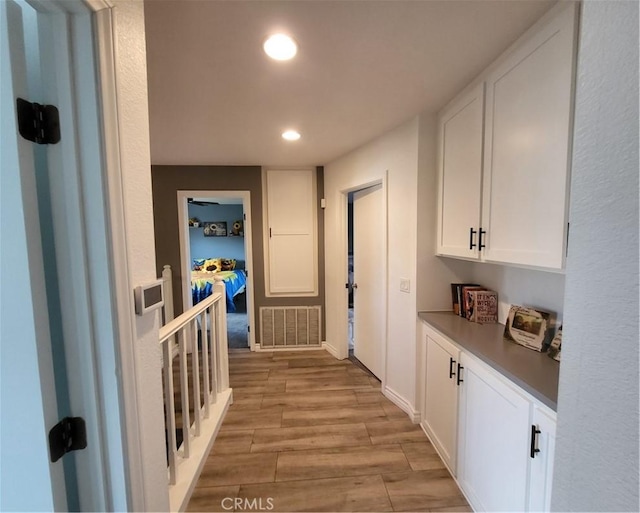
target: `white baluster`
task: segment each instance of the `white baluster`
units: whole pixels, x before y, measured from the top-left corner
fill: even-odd
[[[165,392],[165,421],[168,450],[169,484],[175,484],[177,480],[177,470],[176,466],[177,456],[176,424],[174,396],[172,355],[169,339],[163,343],[163,347]]]
[[[198,332],[196,319],[193,319],[190,325],[190,332],[193,350],[192,357],[192,365],[194,408],[195,437],[200,436],[201,428],[201,405],[200,382],[200,376],[199,363],[200,353],[198,349],[198,343],[197,336]]]
[[[204,417],[205,419],[209,418],[210,412],[211,395],[210,382],[209,350],[209,341],[207,321],[207,315],[206,310],[199,316],[201,339],[204,386]]]
[[[189,343],[188,332],[188,325],[182,328],[178,334],[179,355],[180,373],[182,412],[183,444],[183,457],[188,459],[190,452],[190,421],[189,402],[187,348]]]

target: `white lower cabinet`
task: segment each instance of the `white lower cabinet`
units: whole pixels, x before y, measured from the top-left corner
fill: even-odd
[[[463,353],[461,357],[461,374],[463,382],[460,387],[459,449],[458,480],[475,511],[526,511],[528,468],[527,451],[530,402],[513,387],[508,386],[484,365]]]
[[[457,438],[458,394],[457,376],[460,350],[437,333],[425,329],[426,365],[424,402],[422,420],[422,425],[444,462],[455,475],[456,470]]]
[[[530,483],[528,501],[528,511],[550,511],[551,494],[555,445],[556,418],[555,413],[550,411],[546,408],[534,404],[532,415],[530,441]]]
[[[423,353],[425,361],[421,368],[423,373],[422,426],[445,463],[453,474],[474,511],[549,511],[550,506],[555,436],[556,414],[550,409],[489,365],[470,354],[452,340],[425,324],[423,332]]]

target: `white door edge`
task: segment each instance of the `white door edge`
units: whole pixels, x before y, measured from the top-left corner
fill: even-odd
[[[124,222],[118,227],[118,216],[113,214],[114,206],[121,198],[121,193],[110,193],[109,210],[87,217],[85,226],[81,206],[97,201],[104,205],[105,194],[102,178],[112,179],[108,187],[119,180],[119,150],[113,140],[117,141],[117,122],[113,66],[115,55],[113,47],[111,13],[94,13],[96,24],[92,26],[91,14],[95,9],[81,1],[55,1],[27,0],[31,7],[59,22],[66,18],[68,25],[57,26],[54,32],[57,39],[50,48],[60,69],[58,80],[69,80],[74,83],[73,93],[60,106],[61,115],[82,127],[90,129],[85,132],[80,128],[73,137],[83,149],[81,156],[67,146],[62,150],[65,168],[72,173],[67,164],[75,168],[74,157],[81,163],[77,189],[70,192],[73,198],[68,211],[78,222],[65,242],[71,250],[82,248],[78,255],[84,255],[73,281],[75,287],[83,280],[85,304],[77,318],[64,310],[74,309],[74,301],[67,302],[63,297],[67,353],[73,352],[81,341],[85,344],[76,359],[76,368],[69,369],[68,373],[77,373],[73,388],[86,388],[86,393],[75,396],[71,407],[81,409],[89,424],[90,446],[88,452],[74,455],[86,462],[89,455],[91,470],[81,471],[78,481],[80,498],[86,499],[83,508],[121,510],[127,509],[144,510],[144,502],[136,502],[129,497],[143,492],[142,482],[129,485],[135,464],[126,465],[124,461],[126,448],[123,444],[123,430],[129,435],[139,435],[137,425],[130,427],[137,420],[137,408],[129,406],[128,425],[123,427],[122,405],[135,400],[135,371],[118,373],[113,369],[126,369],[126,354],[118,361],[118,349],[132,348],[133,330],[129,328],[133,309],[126,309],[130,289],[127,282],[122,288],[112,281],[127,275],[126,242],[122,246],[123,264],[96,278],[96,270],[89,267],[87,255],[101,255],[109,259],[112,246],[110,228],[117,234],[124,234]],[[108,228],[91,232],[89,228],[101,214],[111,219]],[[94,82],[95,76],[86,81],[86,72],[92,73],[94,63],[100,70],[100,89]],[[139,442],[127,443],[130,457]],[[127,383],[127,373],[130,378],[130,386],[123,391],[121,384]],[[60,155],[62,146],[48,150]],[[58,82],[58,88],[71,89],[63,82]],[[103,104],[95,105],[101,91]],[[70,180],[72,175],[65,171],[63,179]],[[120,252],[114,242],[113,250],[116,255]],[[119,340],[121,347],[115,348],[114,340]],[[93,54],[94,42],[100,50]],[[105,300],[95,300],[101,295]]]

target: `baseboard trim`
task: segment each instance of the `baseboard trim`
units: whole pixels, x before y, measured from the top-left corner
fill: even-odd
[[[301,346],[287,346],[267,347],[263,347],[259,344],[255,344],[254,352],[268,352],[291,351],[298,351],[321,350],[325,348],[321,345]]]
[[[323,341],[322,344],[322,349],[326,350],[328,352],[337,359],[341,359],[339,356],[337,349],[332,345],[325,341]]]
[[[383,390],[383,395],[406,413],[414,424],[418,424],[420,421],[420,412],[416,411],[413,407],[411,403],[399,394],[389,387],[385,386]]]

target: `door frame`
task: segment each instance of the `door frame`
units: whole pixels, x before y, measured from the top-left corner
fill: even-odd
[[[116,39],[119,26],[116,7],[111,0],[80,0],[93,12],[94,32],[94,41],[98,73],[97,79],[101,102],[100,106],[103,135],[103,160],[107,206],[110,229],[109,236],[112,264],[112,292],[115,302],[118,359],[116,363],[119,367],[121,403],[124,410],[124,416],[119,432],[105,430],[105,436],[112,438],[121,437],[124,446],[125,488],[117,491],[121,499],[125,499],[129,510],[146,511],[145,460],[142,445],[142,418],[138,404],[138,393],[135,345],[137,337],[132,291],[133,287],[129,272],[129,260],[121,157],[123,153],[120,142],[120,118],[127,108],[118,102],[116,69],[119,58],[116,46]]]
[[[339,238],[342,242],[340,264],[344,274],[344,283],[348,283],[348,194],[381,184],[384,204],[383,213],[383,222],[385,229],[381,234],[383,247],[381,266],[383,270],[381,277],[383,281],[384,310],[383,314],[384,324],[384,329],[382,355],[382,373],[380,377],[382,391],[386,386],[388,342],[388,232],[388,170],[385,170],[384,174],[379,178],[349,186],[340,190],[339,213]],[[342,334],[337,345],[338,357],[343,359],[348,357],[348,344],[349,340],[348,331],[348,290],[346,287],[337,306],[338,318],[338,325]]]
[[[181,282],[183,303],[183,312],[193,307],[190,282],[191,266],[190,241],[188,228],[188,198],[198,197],[209,198],[238,198],[242,200],[243,209],[245,217],[244,224],[244,234],[245,268],[247,272],[247,283],[246,287],[248,324],[250,328],[248,335],[249,349],[255,351],[254,295],[253,276],[253,261],[251,215],[251,195],[249,190],[177,190],[177,197],[180,257],[180,267],[182,278]]]

